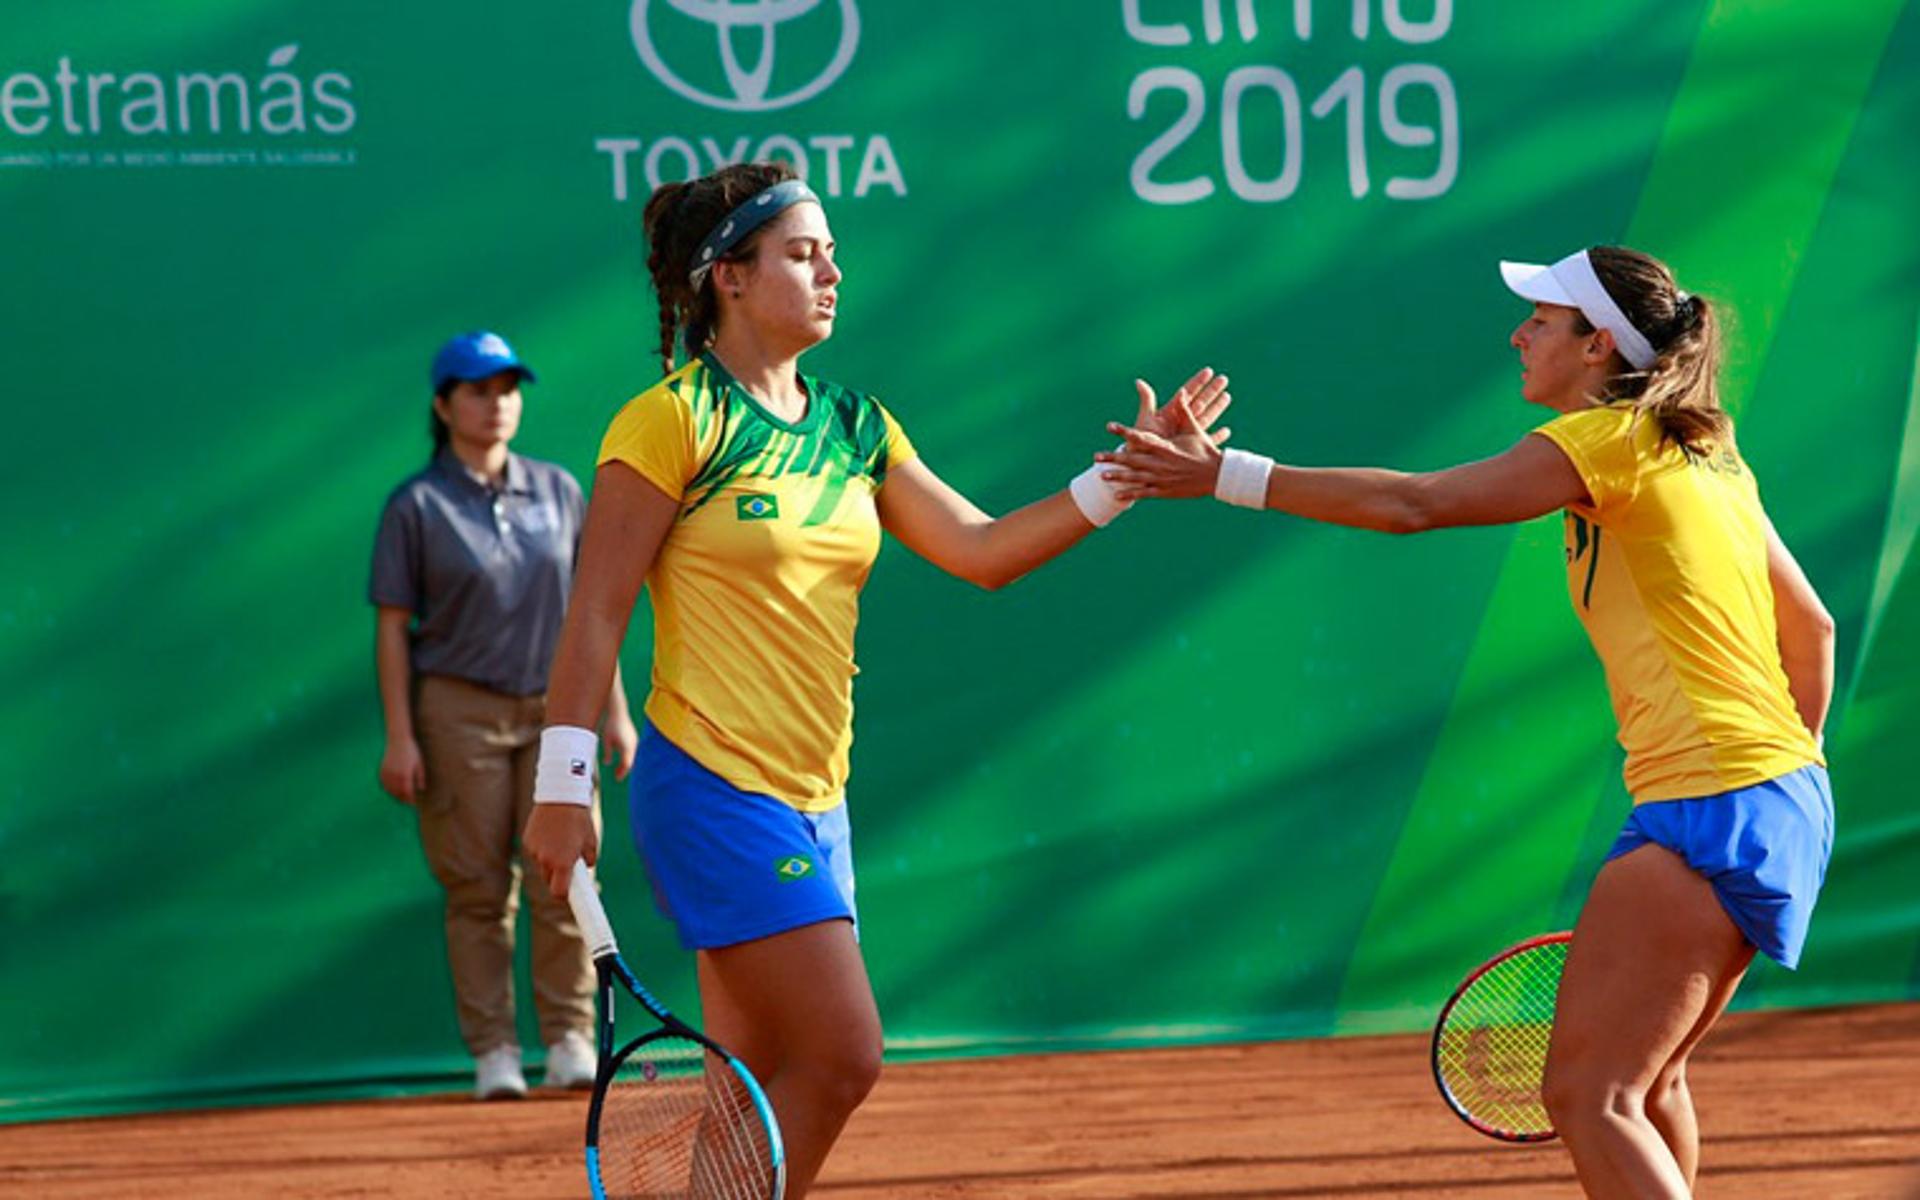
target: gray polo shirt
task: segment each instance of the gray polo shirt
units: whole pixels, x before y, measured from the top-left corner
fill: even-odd
[[[428,467],[403,482],[387,499],[375,542],[369,596],[373,605],[406,608],[416,615],[411,635],[411,666],[416,673],[458,677],[511,696],[544,693],[566,604],[584,511],[583,490],[569,473],[557,465],[510,455],[498,490],[477,479],[449,450],[442,450]]]

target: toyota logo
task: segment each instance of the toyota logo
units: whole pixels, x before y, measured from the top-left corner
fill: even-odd
[[[640,59],[659,80],[680,96],[711,108],[742,112],[767,112],[796,105],[824,91],[843,74],[855,53],[859,32],[859,16],[853,0],[838,0],[842,32],[830,62],[803,87],[780,94],[768,95],[776,56],[777,28],[818,8],[826,0],[664,0],[664,8],[713,28],[719,60],[731,95],[718,95],[693,86],[667,65],[655,44],[648,19],[655,0],[634,0],[630,12],[630,32]],[[756,30],[758,55],[752,67],[743,66],[736,50],[735,30]]]

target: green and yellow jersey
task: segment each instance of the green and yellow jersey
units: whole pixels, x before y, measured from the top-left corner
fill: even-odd
[[[762,408],[711,355],[702,355],[631,400],[614,418],[601,445],[598,463],[623,462],[679,503],[678,516],[648,576],[655,626],[651,690],[644,711],[657,729],[691,757],[739,789],[773,796],[805,812],[826,811],[842,801],[848,769],[858,599],[882,539],[874,497],[890,469],[916,456],[911,443],[893,417],[872,397],[802,374],[808,409],[797,422],[784,422]]]
[[[1766,519],[1752,474],[1732,444],[1694,455],[1662,439],[1658,422],[1619,404],[1565,414],[1535,430],[1565,452],[1586,484],[1592,505],[1572,505],[1566,513],[1566,554],[1570,597],[1604,667],[1626,760],[1626,786],[1636,803],[1711,795],[1772,779],[1823,759],[1793,702],[1780,654],[1768,561]]]

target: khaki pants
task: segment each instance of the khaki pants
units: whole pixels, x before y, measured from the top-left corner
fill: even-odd
[[[428,865],[444,890],[446,942],[462,1039],[474,1056],[517,1043],[513,981],[514,926],[523,871],[517,840],[531,809],[535,767],[545,711],[545,696],[513,697],[461,680],[429,674],[420,680],[415,701],[415,727],[424,762],[427,786],[418,807],[422,845]],[[525,871],[531,930],[531,976],[542,1039],[548,1046],[570,1031],[592,1039],[595,974],[567,902],[553,898],[538,870],[529,863]],[[594,819],[597,830],[601,818],[596,800]]]

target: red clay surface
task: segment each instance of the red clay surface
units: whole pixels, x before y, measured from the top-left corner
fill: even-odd
[[[1072,1198],[1441,1197],[1579,1197],[1565,1152],[1557,1146],[1508,1147],[1474,1134],[1442,1107],[1429,1078],[1424,1037],[1393,1037],[891,1065],[868,1103],[853,1120],[813,1194],[831,1200],[931,1197]],[[585,1103],[581,1094],[538,1093],[524,1102],[480,1104],[453,1097],[80,1120],[0,1127],[0,1196],[66,1198],[445,1197],[511,1200],[586,1196],[579,1146]],[[1729,1200],[1915,1200],[1920,1197],[1920,1005],[1738,1015],[1727,1020],[1697,1056],[1692,1079],[1706,1140],[1698,1195]]]

